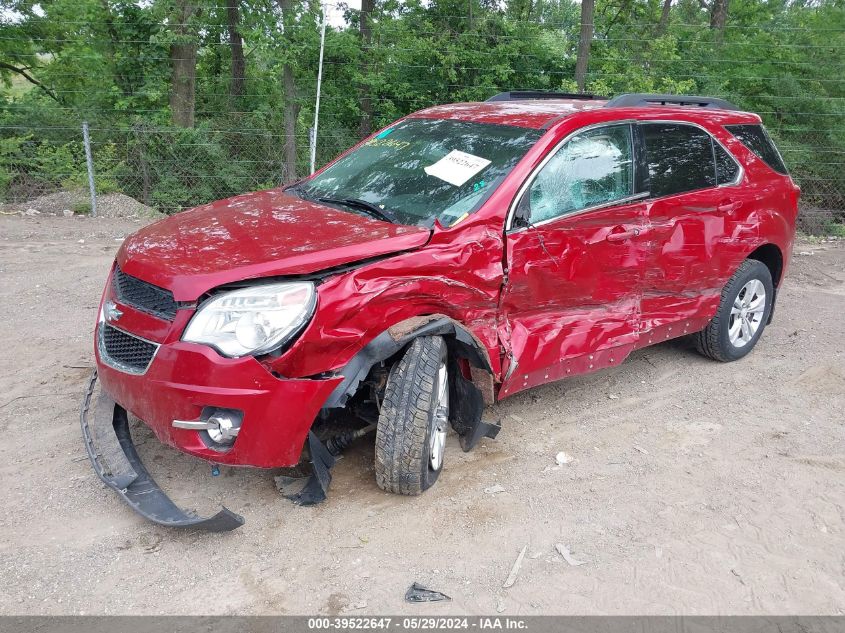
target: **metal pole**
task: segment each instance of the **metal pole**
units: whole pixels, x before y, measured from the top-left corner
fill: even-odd
[[[84,121],[82,126],[84,145],[85,150],[88,176],[89,185],[91,200],[91,217],[97,217],[96,194],[94,175],[94,169],[90,141],[88,122]]]
[[[314,120],[310,141],[310,174],[315,173],[316,151],[320,102],[325,40],[326,22],[326,7],[321,5],[322,13],[322,21],[318,71],[316,93]]]

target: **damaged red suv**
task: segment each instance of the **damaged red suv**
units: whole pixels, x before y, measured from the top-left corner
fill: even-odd
[[[446,436],[451,425],[464,451],[500,430],[498,424],[481,420],[484,407],[527,388],[621,363],[634,349],[690,334],[703,354],[719,361],[737,361],[752,350],[770,319],[792,248],[799,192],[757,116],[714,98],[635,94],[610,99],[552,93],[510,92],[484,102],[446,105],[415,112],[369,137],[312,176],[290,187],[242,195],[180,213],[138,231],[121,246],[103,294],[95,336],[96,366],[82,409],[83,434],[95,471],[137,511],[160,524],[228,531],[244,521],[226,509],[207,519],[181,511],[153,481],[134,449],[126,413],[139,417],[164,443],[216,464],[276,468],[310,461],[312,474],[291,497],[301,504],[324,499],[335,455],[356,438],[374,430],[376,483],[386,491],[413,495],[430,488],[443,468]],[[352,420],[337,434],[332,419]]]

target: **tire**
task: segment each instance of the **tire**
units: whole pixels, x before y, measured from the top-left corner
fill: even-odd
[[[402,358],[391,369],[387,381],[376,432],[375,453],[375,472],[378,486],[386,491],[406,495],[419,495],[435,483],[442,469],[443,445],[448,424],[448,393],[447,348],[444,340],[436,335],[414,339]],[[445,384],[445,407],[444,411],[441,388]]]
[[[725,286],[721,294],[721,301],[717,312],[707,327],[695,336],[697,350],[706,357],[722,362],[729,362],[741,359],[753,349],[762,334],[771,313],[774,291],[771,273],[766,265],[756,260],[745,260]],[[742,315],[746,315],[748,330],[744,327]],[[759,293],[761,288],[765,296],[761,298]]]

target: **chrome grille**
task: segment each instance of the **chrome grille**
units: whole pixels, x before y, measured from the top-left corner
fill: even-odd
[[[125,273],[116,266],[113,277],[113,285],[116,297],[120,302],[163,319],[171,321],[176,317],[177,304],[171,292],[148,283]]]
[[[146,372],[159,346],[151,342],[104,323],[99,325],[98,342],[101,360],[108,365],[124,372],[136,374],[142,374]]]

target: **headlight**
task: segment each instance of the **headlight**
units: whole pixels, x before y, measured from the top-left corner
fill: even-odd
[[[310,318],[314,311],[316,300],[314,284],[310,282],[290,282],[255,286],[225,293],[201,305],[183,334],[182,340],[213,346],[226,356],[237,357],[249,354],[258,355],[272,351],[297,332]]]

